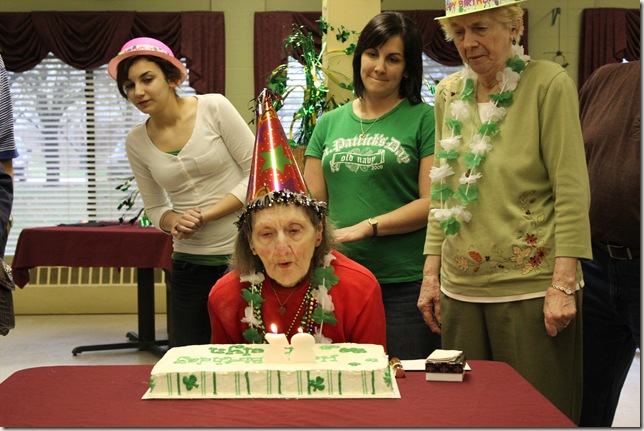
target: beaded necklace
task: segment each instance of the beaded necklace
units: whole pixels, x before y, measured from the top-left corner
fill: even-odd
[[[314,328],[312,317],[313,312],[318,303],[312,296],[311,289],[311,285],[309,282],[305,295],[298,308],[288,329],[285,333],[288,339],[291,334],[300,313],[302,313],[299,327],[305,332],[312,333]],[[264,335],[266,331],[262,316],[261,306],[254,308],[254,314],[256,318],[260,323],[258,326],[258,330]],[[263,287],[263,282],[256,287],[257,294],[261,296]]]
[[[330,253],[325,258],[323,266],[315,269],[305,295],[286,333],[287,337],[295,328],[298,317],[301,312],[300,327],[303,331],[314,335],[317,343],[331,343],[330,339],[323,336],[322,329],[324,322],[335,326],[337,322],[334,312],[334,306],[331,297],[328,293],[338,281],[330,262],[336,258]],[[252,284],[248,288],[242,289],[242,296],[249,305],[245,308],[245,317],[241,319],[242,323],[248,323],[248,327],[242,334],[245,340],[251,343],[265,343],[266,326],[263,320],[261,306],[264,301],[262,294],[263,282],[265,278],[262,272],[240,276],[242,282],[248,281]],[[318,283],[317,288],[313,289],[314,283]]]
[[[487,154],[492,150],[491,139],[500,132],[499,122],[506,116],[506,107],[511,105],[513,93],[517,86],[521,75],[530,59],[524,52],[522,45],[512,45],[512,56],[506,61],[506,66],[502,72],[498,72],[496,77],[500,87],[499,94],[490,94],[485,118],[482,118],[482,124],[472,138],[469,147],[470,151],[461,155],[458,150],[461,145],[463,121],[469,119],[469,111],[467,102],[472,100],[475,94],[475,81],[478,75],[467,65],[460,73],[461,80],[465,80],[465,84],[458,99],[453,100],[450,104],[451,116],[445,117],[445,124],[451,132],[451,136],[440,140],[441,150],[435,156],[439,161],[438,166],[431,167],[430,176],[432,183],[431,196],[432,202],[440,202],[440,208],[431,208],[431,214],[439,221],[441,229],[448,235],[455,235],[461,228],[461,222],[469,222],[473,215],[467,210],[467,206],[478,199],[478,188],[475,183],[484,175],[476,171],[486,159]],[[455,173],[449,162],[457,159],[463,157],[467,170],[459,179],[460,185],[456,191],[451,189],[444,181]]]

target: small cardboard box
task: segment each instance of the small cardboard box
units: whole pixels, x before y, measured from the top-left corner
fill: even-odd
[[[430,355],[426,360],[425,368],[426,370],[426,381],[462,381],[465,373],[465,354],[461,351],[451,351],[437,350]]]

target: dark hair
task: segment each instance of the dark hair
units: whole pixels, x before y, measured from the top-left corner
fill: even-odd
[[[401,81],[399,96],[408,99],[411,104],[417,104],[421,102],[421,92],[423,71],[422,60],[422,39],[417,26],[410,18],[398,12],[388,11],[377,15],[369,21],[360,34],[353,57],[353,81],[355,95],[359,98],[363,96],[365,89],[360,74],[362,54],[368,49],[380,47],[392,37],[397,35],[401,36],[404,46],[405,71],[406,75]]]
[[[124,83],[129,79],[128,76],[130,67],[138,61],[143,60],[147,60],[158,65],[165,77],[166,81],[171,82],[181,81],[183,76],[182,71],[170,62],[157,56],[149,55],[137,55],[125,59],[120,62],[117,67],[117,75],[116,80],[119,92],[126,100],[128,99],[127,94],[124,88]]]
[[[263,270],[263,264],[260,258],[252,253],[250,244],[254,212],[250,212],[245,220],[241,225],[235,243],[232,264],[233,268],[237,269],[242,276]],[[333,228],[327,216],[321,214],[311,207],[297,206],[305,212],[316,229],[322,222],[322,240],[319,246],[317,246],[312,257],[311,265],[309,277],[315,268],[323,265],[325,256],[332,250],[335,240],[335,236]]]

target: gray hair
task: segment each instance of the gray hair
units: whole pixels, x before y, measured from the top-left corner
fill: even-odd
[[[524,24],[523,20],[524,10],[517,3],[488,10],[482,12],[488,12],[492,17],[496,21],[507,26],[507,28],[511,29],[516,27],[518,31],[518,36],[520,39],[524,31]],[[451,17],[438,20],[445,33],[445,39],[448,41],[453,41],[454,37],[454,32],[451,23]]]

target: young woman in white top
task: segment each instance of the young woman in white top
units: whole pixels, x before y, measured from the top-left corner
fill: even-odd
[[[139,38],[128,41],[108,66],[109,73],[117,82],[120,94],[150,118],[135,127],[127,134],[126,145],[127,155],[144,203],[146,213],[154,226],[172,235],[174,247],[171,281],[172,346],[210,343],[210,324],[207,306],[208,295],[213,285],[226,271],[237,231],[233,223],[244,204],[254,144],[254,136],[245,122],[229,101],[221,93],[182,97],[177,95],[176,89],[187,77],[187,70],[164,43],[150,38]]]

